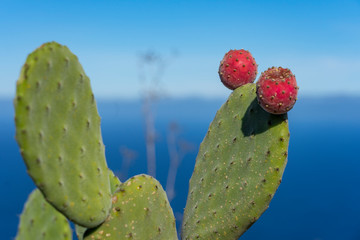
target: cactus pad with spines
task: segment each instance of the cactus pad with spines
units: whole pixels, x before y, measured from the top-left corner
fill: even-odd
[[[266,209],[281,181],[283,172],[286,166],[289,137],[287,115],[273,115],[266,112],[260,107],[256,99],[256,84],[247,84],[236,89],[229,97],[227,101],[219,110],[209,128],[208,132],[201,145],[196,161],[195,169],[190,181],[189,193],[183,220],[182,239],[219,239],[223,240],[238,239],[260,216]]]
[[[105,222],[97,228],[86,230],[84,240],[99,239],[106,239],[110,240],[121,239],[130,239],[134,240],[153,239],[173,240],[177,239],[174,216],[166,195],[159,182],[150,176],[144,175],[138,175],[121,184],[119,191],[113,195],[113,204],[111,213]]]
[[[20,217],[20,221],[17,235],[15,240],[32,240],[36,239],[51,240],[72,240],[72,234],[70,226],[67,219],[44,199],[44,198],[40,191],[36,188],[30,195],[26,203],[23,211]]]
[[[22,69],[17,85],[16,97],[14,102],[15,108],[16,137],[29,174],[42,192],[47,200],[73,222],[86,227],[95,227],[105,220],[111,207],[111,198],[109,178],[100,128],[100,119],[94,97],[91,89],[89,80],[75,55],[65,46],[52,42],[43,45],[29,55]]]

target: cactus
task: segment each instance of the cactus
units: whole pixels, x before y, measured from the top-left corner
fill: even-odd
[[[67,217],[76,223],[85,227],[95,227],[105,220],[111,206],[111,199],[109,179],[100,129],[100,119],[88,77],[85,74],[76,56],[66,47],[53,42],[45,44],[29,55],[23,68],[17,84],[17,92],[15,103],[16,138],[18,142],[30,176],[49,202]]]
[[[71,240],[72,236],[71,229],[67,219],[52,206],[46,201],[40,191],[36,188],[30,195],[26,203],[23,211],[20,217],[20,223],[18,229],[18,233],[15,239],[18,240],[31,240],[35,239],[52,240]]]
[[[276,116],[265,112],[256,101],[256,84],[246,84],[233,92],[227,101],[219,110],[209,128],[207,135],[202,143],[197,157],[194,172],[191,178],[188,198],[184,215],[182,234],[183,239],[236,239],[253,224],[266,209],[280,183],[287,160],[287,153],[289,134],[287,120],[287,115]]]
[[[65,46],[52,42],[43,45],[28,56],[18,81],[15,102],[16,137],[29,174],[39,189],[35,191],[26,206],[20,222],[18,239],[36,239],[44,230],[31,230],[33,225],[40,229],[37,221],[39,205],[31,203],[33,198],[41,198],[42,206],[48,205],[52,210],[52,215],[60,216],[64,219],[63,215],[75,223],[78,239],[165,239],[169,240],[177,239],[174,215],[162,186],[156,179],[146,175],[138,175],[123,183],[107,167],[100,129],[100,119],[88,79],[75,55]],[[198,239],[237,239],[254,223],[267,208],[279,185],[286,165],[289,134],[286,114],[275,115],[265,112],[256,101],[256,84],[249,83],[236,89],[217,113],[200,147],[190,185],[181,234],[183,240]],[[50,231],[69,231],[68,225]],[[50,221],[45,221],[46,217],[42,217],[45,230]],[[60,233],[59,237],[71,237]]]
[[[144,175],[138,175],[121,184],[119,191],[113,195],[113,207],[111,213],[105,222],[97,228],[88,230],[85,234],[84,240],[99,239],[122,239],[157,239],[172,240],[177,239],[177,235],[175,225],[175,219],[171,208],[167,199],[166,194],[159,182],[150,176]]]

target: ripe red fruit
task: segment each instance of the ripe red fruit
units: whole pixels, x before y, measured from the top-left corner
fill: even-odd
[[[262,108],[266,111],[273,114],[282,114],[287,112],[292,108],[295,103],[297,99],[298,88],[295,77],[290,70],[285,68],[279,67],[272,67],[262,73],[257,83],[257,88],[256,92],[258,101]]]
[[[232,90],[236,89],[236,88],[246,84],[254,82],[257,74],[257,65],[255,61],[250,52],[242,49],[240,50],[231,50],[225,54],[223,59],[220,64],[219,71],[219,75],[222,82],[226,87]]]

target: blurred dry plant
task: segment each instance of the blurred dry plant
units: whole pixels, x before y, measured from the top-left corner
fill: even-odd
[[[175,50],[167,59],[151,50],[139,56],[138,75],[140,86],[140,92],[145,125],[146,154],[147,160],[147,171],[149,175],[156,177],[156,142],[158,135],[155,126],[155,104],[161,99],[167,97],[167,94],[163,86],[162,80],[164,72],[173,59],[178,55]],[[169,126],[167,139],[167,143],[170,161],[166,186],[166,190],[170,202],[176,196],[175,191],[175,183],[178,169],[184,156],[191,151],[195,149],[195,146],[185,141],[178,140],[179,130],[180,128],[176,122],[172,122]]]
[[[121,170],[119,176],[120,179],[124,182],[128,177],[128,173],[129,169],[132,164],[136,159],[138,157],[138,153],[134,150],[130,149],[125,146],[121,146],[119,150],[120,153],[122,157],[122,161]]]
[[[185,140],[179,140],[179,134],[181,130],[176,122],[171,122],[169,126],[167,138],[167,144],[170,158],[170,162],[167,180],[166,186],[166,190],[168,197],[170,203],[174,199],[176,195],[175,188],[175,184],[178,168],[186,154],[191,152],[195,150],[195,145]]]
[[[161,80],[169,60],[165,59],[160,55],[152,51],[145,52],[147,53],[140,54],[138,66],[138,75],[140,86],[140,93],[142,104],[142,110],[144,115],[145,127],[146,152],[147,162],[147,171],[150,176],[156,177],[156,147],[155,143],[156,141],[157,135],[155,127],[155,111],[154,106],[159,99],[165,97],[165,91],[162,84]]]

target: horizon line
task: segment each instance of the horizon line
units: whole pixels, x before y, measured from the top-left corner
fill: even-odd
[[[163,95],[165,96],[160,96],[158,100],[156,101],[173,100],[184,100],[195,99],[209,101],[218,100],[222,100],[227,99],[227,96],[210,96],[198,95],[200,96],[192,95],[185,95],[181,96],[177,95]],[[297,98],[301,99],[303,98],[308,99],[312,98],[310,99],[335,98],[360,98],[360,93],[358,94],[341,93],[331,94],[312,94],[306,93],[308,94],[303,94],[299,97]],[[96,96],[95,94],[97,101],[140,101],[143,99],[139,96],[133,97],[126,97],[108,96],[100,95]],[[13,100],[15,95],[14,96],[6,95],[0,95],[0,101],[4,101]],[[229,92],[229,96],[230,94],[232,92]]]

